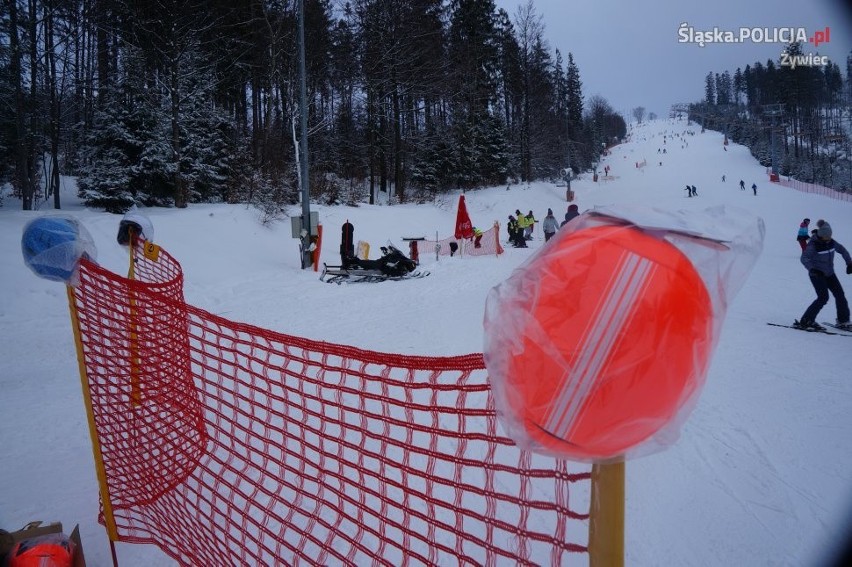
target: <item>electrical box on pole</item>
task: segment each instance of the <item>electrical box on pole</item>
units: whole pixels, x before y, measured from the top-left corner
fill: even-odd
[[[304,228],[303,217],[299,216],[291,217],[291,233],[293,238],[303,238],[302,229]],[[308,236],[318,236],[319,213],[316,211],[310,211],[310,228]]]

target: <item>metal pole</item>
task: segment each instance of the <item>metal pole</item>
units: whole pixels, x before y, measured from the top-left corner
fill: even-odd
[[[298,28],[300,81],[300,110],[301,114],[300,123],[300,158],[299,163],[301,174],[302,212],[302,232],[301,237],[302,269],[308,269],[312,264],[312,258],[310,249],[311,239],[310,214],[310,197],[308,171],[308,114],[306,76],[305,35],[304,0],[299,0]]]
[[[773,174],[778,174],[777,153],[776,149],[777,145],[776,143],[777,137],[775,116],[773,114],[772,118],[771,141],[771,170]]]

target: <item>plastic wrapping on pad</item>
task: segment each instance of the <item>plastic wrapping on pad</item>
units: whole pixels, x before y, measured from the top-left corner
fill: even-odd
[[[501,423],[519,447],[572,460],[595,462],[617,461],[658,451],[672,444],[699,397],[729,302],[743,285],[763,246],[763,220],[737,208],[719,207],[699,212],[672,212],[636,207],[611,207],[587,212],[562,228],[544,247],[490,292],[486,303],[484,356]]]
[[[154,230],[153,225],[149,218],[138,210],[135,204],[124,216],[120,222],[117,237],[117,242],[123,246],[129,246],[131,239],[130,234],[131,228],[136,236],[150,242],[154,242]]]
[[[60,281],[70,285],[77,285],[77,269],[80,258],[86,258],[95,261],[97,253],[93,238],[82,224],[73,217],[62,215],[35,218],[24,226],[21,245],[25,264],[38,276],[49,280]]]

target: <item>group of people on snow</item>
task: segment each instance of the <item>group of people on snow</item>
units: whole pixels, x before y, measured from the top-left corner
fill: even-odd
[[[519,209],[516,209],[515,216],[509,214],[507,227],[509,234],[509,239],[513,246],[517,248],[527,248],[526,241],[532,239],[532,232],[536,220],[531,209],[527,215],[522,214]]]
[[[521,213],[517,208],[514,215],[509,215],[507,228],[509,235],[509,241],[514,247],[523,248],[527,247],[526,242],[532,239],[533,226],[537,222],[531,210],[525,215]],[[558,229],[580,214],[576,204],[572,204],[568,208],[561,225],[554,215],[553,211],[549,208],[542,224],[542,227],[546,242],[555,235]]]
[[[810,281],[817,295],[816,299],[808,306],[801,318],[794,322],[794,327],[806,330],[819,331],[825,328],[815,321],[821,309],[828,303],[829,293],[834,296],[836,307],[836,328],[852,331],[852,324],[850,324],[850,309],[842,287],[834,269],[835,254],[838,253],[846,261],[846,274],[852,274],[852,257],[847,249],[833,238],[832,228],[828,222],[821,219],[817,221],[816,226],[808,235],[810,219],[806,217],[799,226],[796,238],[802,250],[801,262],[807,270]]]
[[[745,184],[744,180],[741,179],[739,183],[740,189],[744,191],[745,189]],[[753,183],[751,187],[755,196],[757,195],[757,187],[756,183]]]

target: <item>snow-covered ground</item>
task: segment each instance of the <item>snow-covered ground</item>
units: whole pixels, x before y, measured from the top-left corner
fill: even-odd
[[[852,204],[769,184],[764,170],[743,146],[723,146],[723,136],[680,121],[658,121],[633,128],[631,141],[616,147],[604,161],[613,179],[594,183],[589,175],[572,183],[581,211],[594,206],[629,203],[674,210],[696,210],[721,204],[744,208],[765,219],[765,250],[730,308],[701,399],[676,444],[665,451],[627,462],[626,553],[628,565],[814,565],[826,561],[846,539],[852,515],[852,338],[810,334],[765,325],[770,321],[789,323],[798,318],[815,295],[800,261],[796,230],[803,217],[830,220],[837,240],[852,248]],[[539,227],[529,250],[508,247],[502,257],[420,258],[431,276],[413,281],[337,286],[319,282],[317,273],[300,270],[296,240],[291,239],[289,221],[263,227],[256,209],[236,205],[194,205],[186,209],[148,209],[157,240],[184,265],[187,301],[219,315],[294,335],[402,354],[443,355],[482,352],[484,303],[487,293],[544,243]],[[64,287],[35,277],[23,264],[20,247],[21,230],[28,220],[51,211],[25,212],[8,196],[0,213],[0,259],[3,263],[0,307],[0,527],[15,530],[31,520],[61,521],[69,528],[79,522],[89,566],[111,565],[106,532],[97,522],[98,495]],[[341,224],[348,219],[355,227],[355,239],[371,242],[374,250],[389,240],[405,250],[402,236],[448,236],[453,232],[458,194],[427,205],[336,207],[314,206],[325,228],[322,260],[337,264]],[[565,189],[546,182],[467,192],[467,208],[475,225],[486,228],[517,210],[531,210],[540,221],[551,207],[559,218],[566,211]],[[64,211],[80,218],[96,240],[99,262],[117,272],[126,273],[126,251],[114,241],[120,217],[85,209],[74,202],[72,181],[66,180]],[[154,546],[118,544],[118,559],[124,567],[174,564]],[[834,320],[833,301],[823,310],[821,320]],[[686,199],[685,184],[696,185],[699,197]],[[852,276],[839,276],[852,294]]]

